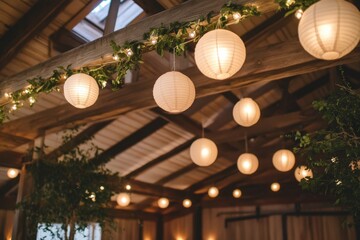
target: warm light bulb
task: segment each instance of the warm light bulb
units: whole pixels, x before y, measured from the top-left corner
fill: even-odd
[[[9,178],[16,178],[18,176],[19,172],[19,171],[18,169],[10,168],[9,170],[8,168],[7,175]]]
[[[126,52],[126,53],[128,56],[132,56],[133,55],[133,51],[131,49],[127,49]]]
[[[297,19],[301,19],[301,18],[303,15],[303,10],[301,9],[299,9],[295,12],[295,16]]]
[[[125,187],[126,190],[131,190],[131,185],[127,184]]]
[[[118,204],[119,205],[123,207],[125,207],[129,205],[131,200],[130,197],[131,196],[127,193],[121,193],[117,196],[116,200]]]
[[[113,60],[118,61],[119,60],[119,56],[117,54],[113,56]]]
[[[189,33],[189,37],[192,38],[194,38],[196,36],[196,32],[194,31],[193,31]]]
[[[236,198],[240,198],[242,194],[241,190],[240,189],[237,189],[233,190],[233,197]]]
[[[15,103],[12,107],[12,110],[17,110],[17,107]]]
[[[100,190],[103,191],[105,189],[104,186],[100,186]]]
[[[241,18],[241,14],[239,12],[235,12],[234,14],[233,12],[233,19],[235,20],[239,20]]]
[[[208,193],[209,197],[214,198],[218,196],[219,192],[218,187],[217,189],[214,185],[213,187],[209,188]]]
[[[35,99],[34,97],[30,97],[29,99],[29,103],[32,104],[34,104],[36,100]]]
[[[169,205],[169,200],[166,198],[160,198],[158,201],[158,205],[160,208],[164,208],[163,209],[168,207]]]
[[[204,146],[201,150],[201,156],[205,158],[209,156],[210,152],[209,148],[205,147]]]
[[[271,184],[271,190],[274,192],[278,192],[280,189],[280,184],[276,182],[275,182]]]
[[[192,205],[192,203],[190,199],[184,199],[183,202],[183,206],[186,208],[190,208]]]

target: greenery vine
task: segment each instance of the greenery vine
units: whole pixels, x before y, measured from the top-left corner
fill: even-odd
[[[314,177],[301,182],[303,189],[307,189],[314,192],[335,197],[335,204],[339,205],[349,210],[355,218],[356,222],[360,223],[360,203],[358,200],[360,197],[360,93],[353,90],[347,82],[343,82],[338,88],[325,99],[313,102],[313,107],[322,115],[324,120],[328,123],[326,128],[309,134],[302,134],[298,131],[295,138],[300,143],[295,150],[300,152],[306,158],[308,167],[314,172]],[[342,69],[340,74],[344,76]]]
[[[103,160],[100,164],[93,164],[91,160],[100,156],[101,150],[97,147],[88,138],[82,146],[78,146],[69,151],[63,152],[61,156],[54,159],[48,159],[41,149],[34,149],[40,158],[27,166],[27,169],[30,173],[34,182],[33,191],[17,206],[24,211],[26,218],[27,239],[33,239],[36,235],[37,230],[40,225],[51,235],[51,239],[74,239],[75,232],[81,233],[88,225],[90,221],[99,223],[102,228],[106,222],[111,221],[106,215],[105,208],[113,207],[111,203],[111,196],[114,195],[120,181],[118,175],[105,168],[104,164],[108,159]],[[63,145],[72,140],[77,131],[71,131],[63,134]],[[60,223],[62,227],[54,231],[52,227],[54,223]]]
[[[279,4],[279,9],[282,9],[287,11],[285,15],[286,16],[291,14],[297,11],[298,10],[304,11],[313,4],[319,1],[320,0],[275,0],[275,2]]]

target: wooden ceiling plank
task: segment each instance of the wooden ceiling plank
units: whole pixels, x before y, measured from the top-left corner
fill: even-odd
[[[165,10],[166,9],[155,0],[134,0],[134,2],[142,8],[146,14],[151,15],[158,13]]]
[[[19,183],[19,181],[20,177],[18,175],[17,177],[9,180],[0,188],[0,198],[6,196],[7,193],[15,186]]]
[[[24,156],[24,154],[8,150],[7,150],[0,152],[0,167],[12,168],[21,169],[22,165],[22,160]]]
[[[71,1],[69,0],[59,0],[57,1],[38,1],[15,25],[10,28],[0,40],[0,69],[4,68],[7,64],[18,52],[27,42],[42,31]]]

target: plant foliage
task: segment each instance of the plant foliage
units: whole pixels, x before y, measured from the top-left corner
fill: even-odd
[[[56,159],[47,159],[40,149],[35,149],[42,157],[27,167],[32,177],[34,184],[34,188],[31,194],[20,203],[19,208],[25,212],[28,234],[29,237],[34,236],[37,224],[42,224],[46,226],[45,230],[48,230],[54,239],[68,239],[67,232],[68,226],[70,226],[70,240],[76,231],[83,231],[88,225],[89,221],[94,222],[98,222],[102,227],[107,219],[104,208],[110,207],[110,199],[115,190],[114,181],[110,181],[118,178],[116,174],[112,173],[104,167],[104,164],[96,165],[92,164],[90,160],[99,157],[100,149],[87,140],[84,144],[64,153],[62,156]],[[62,229],[67,233],[65,237],[51,231],[50,226],[54,223],[61,223]],[[65,144],[73,138],[74,132],[68,133],[63,135],[63,143]]]
[[[324,120],[328,123],[326,128],[309,134],[296,133],[296,139],[300,142],[296,151],[300,151],[307,160],[308,167],[314,171],[314,178],[301,182],[302,187],[313,191],[317,193],[333,196],[336,198],[335,204],[342,206],[350,210],[356,221],[360,222],[360,117],[360,94],[352,89],[348,84],[341,86],[324,100],[315,101],[312,106],[322,115]]]

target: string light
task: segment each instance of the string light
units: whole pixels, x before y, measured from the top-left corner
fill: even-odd
[[[10,94],[8,93],[4,93],[4,97],[7,98],[11,97],[10,96]]]
[[[15,104],[11,107],[12,109],[13,110],[17,110],[17,105]]]
[[[118,61],[119,60],[119,56],[116,54],[117,55],[113,55],[113,60]]]
[[[29,102],[31,105],[35,103],[35,101],[36,101],[34,97],[30,97],[29,100]]]
[[[301,19],[301,18],[303,15],[303,10],[301,9],[299,9],[295,12],[295,16],[297,19]]]
[[[103,191],[105,189],[104,186],[100,186],[100,190]]]
[[[127,56],[132,56],[133,55],[133,51],[131,49],[127,49],[126,52]]]
[[[196,33],[197,32],[193,31],[189,33],[189,37],[191,38],[195,38],[196,34]]]
[[[126,190],[131,190],[131,185],[127,184],[125,187]]]
[[[233,12],[233,19],[235,20],[239,20],[241,18],[241,14],[239,12],[235,12],[234,14]]]
[[[151,36],[150,38],[151,44],[156,45],[158,41],[158,37],[156,36]]]

